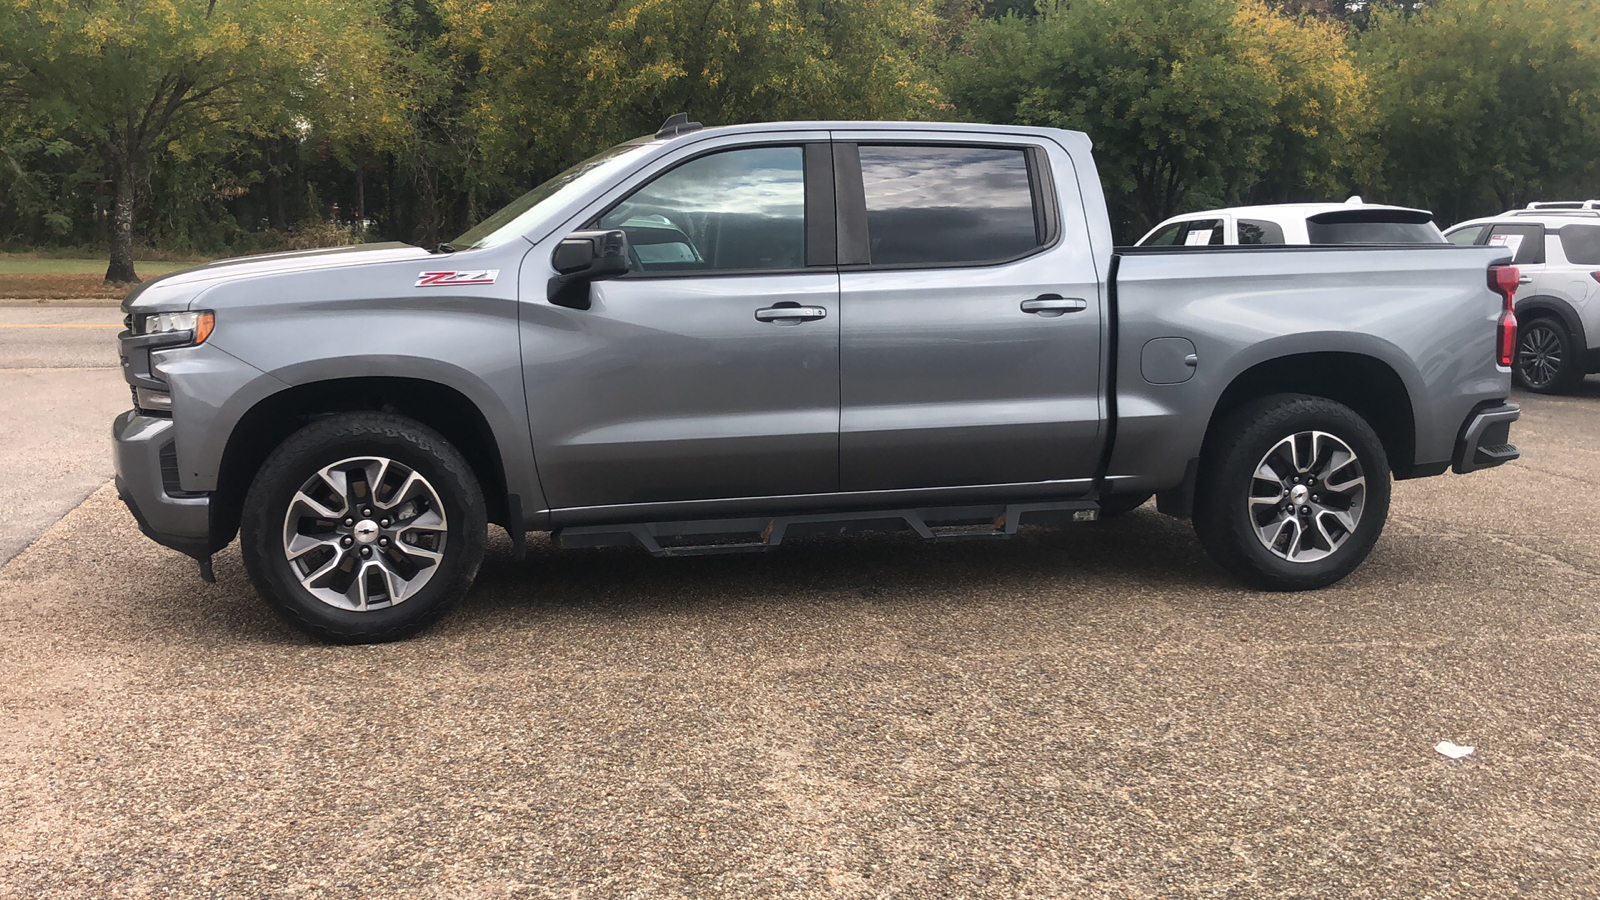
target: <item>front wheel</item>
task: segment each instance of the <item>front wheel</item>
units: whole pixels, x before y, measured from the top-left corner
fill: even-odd
[[[1217,427],[1202,459],[1193,524],[1204,547],[1222,566],[1256,586],[1272,590],[1309,590],[1333,584],[1353,571],[1369,554],[1384,526],[1390,502],[1390,472],[1384,448],[1369,424],[1352,409],[1328,399],[1304,395],[1283,394],[1263,398],[1234,411]]]
[[[408,636],[440,617],[468,588],[483,558],[486,533],[485,503],[478,482],[462,455],[436,432],[415,421],[388,414],[360,413],[331,416],[307,425],[274,450],[256,476],[246,496],[241,523],[241,541],[245,566],[258,592],[290,623],[313,636],[344,643],[379,642]]]

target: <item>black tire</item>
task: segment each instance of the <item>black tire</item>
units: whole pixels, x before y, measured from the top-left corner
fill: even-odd
[[[1552,316],[1546,315],[1532,318],[1518,329],[1516,355],[1512,369],[1515,383],[1518,387],[1532,392],[1548,394],[1562,394],[1574,391],[1585,375],[1572,335],[1560,320]]]
[[[1148,493],[1141,494],[1114,494],[1103,498],[1099,501],[1100,511],[1099,520],[1108,520],[1122,516],[1137,509],[1149,501],[1153,495]]]
[[[1214,425],[1202,456],[1192,521],[1203,546],[1220,565],[1252,585],[1267,590],[1296,591],[1327,587],[1348,575],[1366,558],[1382,532],[1391,499],[1390,469],[1383,445],[1368,423],[1352,409],[1328,399],[1301,394],[1279,394],[1247,403]],[[1255,477],[1268,466],[1269,454],[1302,451],[1313,464],[1293,475],[1294,488]],[[1323,493],[1315,495],[1317,459],[1341,460],[1345,450],[1353,455],[1363,478],[1359,508],[1352,517],[1354,486],[1349,495],[1327,491],[1328,482],[1338,487],[1354,483],[1357,472],[1348,462],[1323,472]],[[1288,554],[1303,555],[1305,561],[1292,561],[1258,535],[1258,520],[1269,532],[1281,523],[1280,537]],[[1271,470],[1284,469],[1282,480],[1287,481],[1296,468],[1273,460]],[[1308,505],[1313,500],[1344,507],[1344,518],[1324,505]],[[1307,506],[1293,507],[1289,498],[1303,493]],[[1303,436],[1288,452],[1280,450],[1295,435]],[[1355,529],[1344,529],[1343,520],[1354,518]],[[1266,499],[1281,490],[1282,500]],[[1332,531],[1337,544],[1323,539]],[[1281,520],[1298,517],[1298,526]],[[1335,440],[1314,437],[1318,432]],[[1311,510],[1309,519],[1300,510]]]
[[[383,413],[349,413],[317,420],[294,433],[272,452],[254,478],[244,501],[241,524],[241,543],[245,567],[257,592],[290,624],[315,637],[338,643],[374,643],[409,637],[441,617],[467,591],[481,563],[486,541],[486,506],[479,483],[465,459],[438,433],[414,420]],[[361,457],[376,457],[396,462],[395,471],[413,471],[430,491],[414,509],[430,506],[436,497],[444,522],[427,533],[441,535],[440,560],[414,593],[380,608],[347,610],[318,598],[302,581],[286,551],[287,516],[301,489],[325,467]],[[398,552],[398,546],[386,551],[374,545],[352,544],[353,538],[344,543],[355,551]],[[384,545],[415,539],[398,533]],[[367,584],[356,590],[364,604],[367,599]],[[375,584],[393,584],[379,573]],[[366,574],[352,555],[355,571]],[[389,502],[399,504],[398,488]]]

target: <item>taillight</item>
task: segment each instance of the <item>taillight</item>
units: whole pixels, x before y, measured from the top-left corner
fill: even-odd
[[[1600,271],[1591,272],[1591,276],[1598,282],[1600,282]]]
[[[1519,268],[1512,266],[1491,266],[1488,271],[1488,281],[1490,289],[1502,297],[1503,309],[1497,324],[1497,337],[1498,365],[1508,368],[1514,363],[1517,327],[1514,309],[1515,294],[1521,279]],[[1595,275],[1600,280],[1600,272]]]

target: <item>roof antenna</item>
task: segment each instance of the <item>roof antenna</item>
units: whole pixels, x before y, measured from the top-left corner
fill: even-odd
[[[700,130],[704,127],[701,123],[689,121],[687,112],[679,112],[669,117],[654,136],[659,139],[670,138],[678,135]]]

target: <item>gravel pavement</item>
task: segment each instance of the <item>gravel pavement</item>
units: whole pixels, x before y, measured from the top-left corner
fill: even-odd
[[[1109,524],[1031,529],[1010,542],[927,545],[898,534],[800,541],[765,556],[656,560],[626,549],[558,554],[537,541],[521,564],[499,534],[473,592],[440,626],[404,644],[351,648],[316,645],[279,624],[250,591],[235,547],[217,557],[218,585],[202,584],[192,562],[143,540],[109,488],[101,488],[0,572],[0,896],[749,897],[784,896],[1031,897],[1544,897],[1600,895],[1600,456],[1600,381],[1576,399],[1529,398],[1513,436],[1526,460],[1491,472],[1398,484],[1390,526],[1369,563],[1342,584],[1313,594],[1277,595],[1242,590],[1205,559],[1189,529],[1146,508]],[[1461,762],[1434,752],[1441,739],[1478,748]]]

